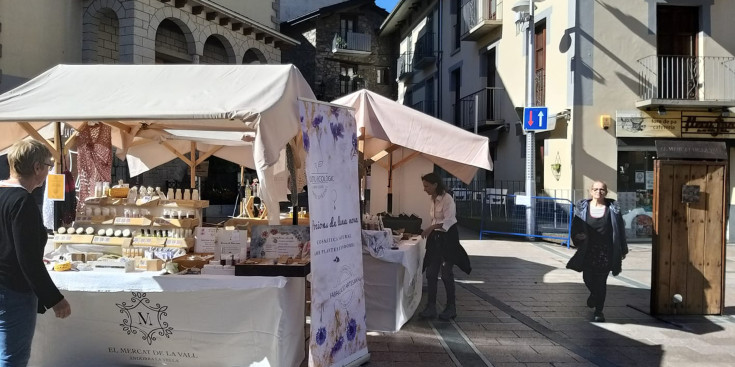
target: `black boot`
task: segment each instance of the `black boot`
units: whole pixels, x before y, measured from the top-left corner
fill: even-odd
[[[432,319],[436,317],[437,315],[436,305],[435,302],[429,302],[431,303],[427,303],[427,304],[423,311],[420,312],[419,315],[422,318],[428,319]]]
[[[451,303],[453,304],[448,304],[442,313],[438,315],[439,318],[443,320],[447,320],[454,319],[456,316],[456,308],[455,304]]]

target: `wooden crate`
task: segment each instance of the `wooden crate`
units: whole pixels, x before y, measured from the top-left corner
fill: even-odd
[[[656,160],[654,166],[654,195],[653,210],[654,224],[652,262],[651,314],[678,314],[701,315],[722,314],[724,305],[725,235],[726,162],[711,161]],[[684,185],[700,186],[699,201],[684,204],[681,191]],[[677,305],[672,301],[675,294],[683,296],[683,302]]]

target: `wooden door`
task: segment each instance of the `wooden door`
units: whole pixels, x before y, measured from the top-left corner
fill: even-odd
[[[697,52],[697,39],[699,31],[699,8],[692,6],[680,6],[658,5],[657,12],[657,48],[659,75],[658,82],[659,94],[658,98],[667,99],[698,99],[699,69],[700,64]]]
[[[651,314],[682,314],[701,315],[722,314],[724,304],[725,226],[726,163],[713,161],[676,161],[656,160],[654,166],[654,203],[653,211],[654,221],[651,296]],[[682,193],[684,185],[700,187],[699,200],[685,204]],[[676,293],[683,297],[683,302],[675,306],[673,298]]]

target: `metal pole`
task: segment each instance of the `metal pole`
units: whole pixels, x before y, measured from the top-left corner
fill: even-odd
[[[533,197],[535,196],[535,133],[531,130],[526,130],[526,175],[525,190],[530,202],[526,209],[526,230],[528,235],[535,235],[535,202]],[[527,107],[531,107],[535,105],[534,96],[535,56],[535,38],[534,7],[534,0],[529,0],[529,11],[527,31],[527,64],[528,68],[527,73]]]

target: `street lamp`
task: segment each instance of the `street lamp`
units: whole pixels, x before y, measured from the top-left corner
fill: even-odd
[[[534,28],[534,7],[531,0],[520,0],[512,7],[512,11],[516,13],[518,17],[516,24],[520,26],[526,25],[527,31],[526,56],[527,69],[526,84],[526,107],[531,107],[535,105],[534,96],[534,92],[535,62],[534,58],[535,46],[534,39],[535,35]],[[533,198],[535,195],[535,134],[533,130],[526,130],[526,156],[525,189],[529,202],[526,208],[526,231],[529,236],[535,235],[535,202]]]

